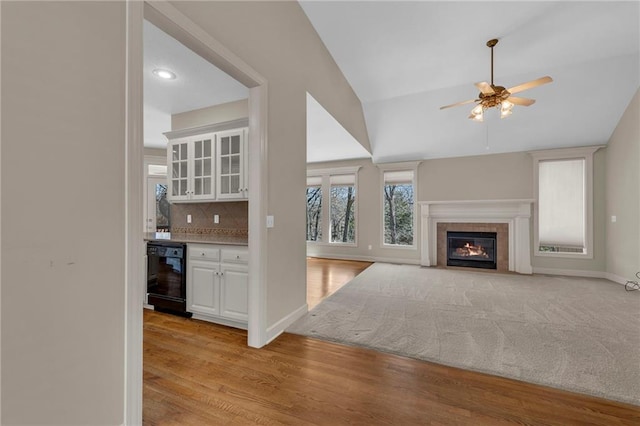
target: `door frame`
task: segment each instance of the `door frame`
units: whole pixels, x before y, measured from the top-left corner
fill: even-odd
[[[266,344],[267,330],[266,314],[267,258],[267,232],[266,228],[268,176],[267,171],[267,80],[241,59],[166,1],[141,2],[134,0],[127,0],[126,7],[126,134],[125,198],[126,220],[125,277],[125,384],[124,423],[129,425],[142,424],[142,338],[144,290],[144,263],[145,245],[142,237],[143,213],[143,63],[143,20],[146,19],[249,88],[249,141],[248,145],[249,169],[249,287],[248,346],[259,348]]]

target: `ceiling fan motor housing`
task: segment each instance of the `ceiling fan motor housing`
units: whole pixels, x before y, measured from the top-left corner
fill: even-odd
[[[497,86],[491,85],[494,92],[493,94],[487,94],[479,93],[479,98],[484,108],[489,108],[498,106],[511,95],[507,89],[502,86]]]

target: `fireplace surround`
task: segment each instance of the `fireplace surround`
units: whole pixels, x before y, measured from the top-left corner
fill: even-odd
[[[513,200],[429,201],[419,202],[421,221],[421,266],[439,266],[446,267],[446,231],[456,231],[497,232],[497,271],[502,272],[512,271],[524,274],[531,274],[532,270],[530,252],[531,210],[533,199],[517,199]],[[444,229],[445,235],[441,236]]]

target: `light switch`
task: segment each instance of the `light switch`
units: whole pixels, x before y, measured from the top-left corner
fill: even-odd
[[[612,215],[611,218],[611,222],[614,223],[617,221],[617,217],[614,215]]]
[[[266,224],[267,228],[273,228],[274,226],[274,216],[270,215],[268,217],[267,215]]]
[[[214,222],[215,224],[219,224],[219,216],[220,215],[216,214],[214,216]]]
[[[192,221],[192,216],[189,214],[188,214],[186,219],[187,221],[187,223],[191,223]]]

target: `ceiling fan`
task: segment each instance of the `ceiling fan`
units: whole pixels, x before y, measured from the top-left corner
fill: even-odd
[[[524,91],[553,81],[551,77],[547,76],[543,77],[506,89],[502,86],[498,86],[494,85],[493,76],[493,48],[498,43],[498,39],[491,39],[486,44],[491,50],[491,84],[484,82],[475,83],[475,86],[481,91],[478,98],[440,107],[441,110],[448,108],[477,102],[478,104],[471,110],[471,114],[468,118],[478,122],[483,122],[483,114],[486,109],[495,107],[500,109],[500,117],[504,118],[511,115],[514,105],[529,106],[533,104],[536,100],[512,96],[512,94]]]

